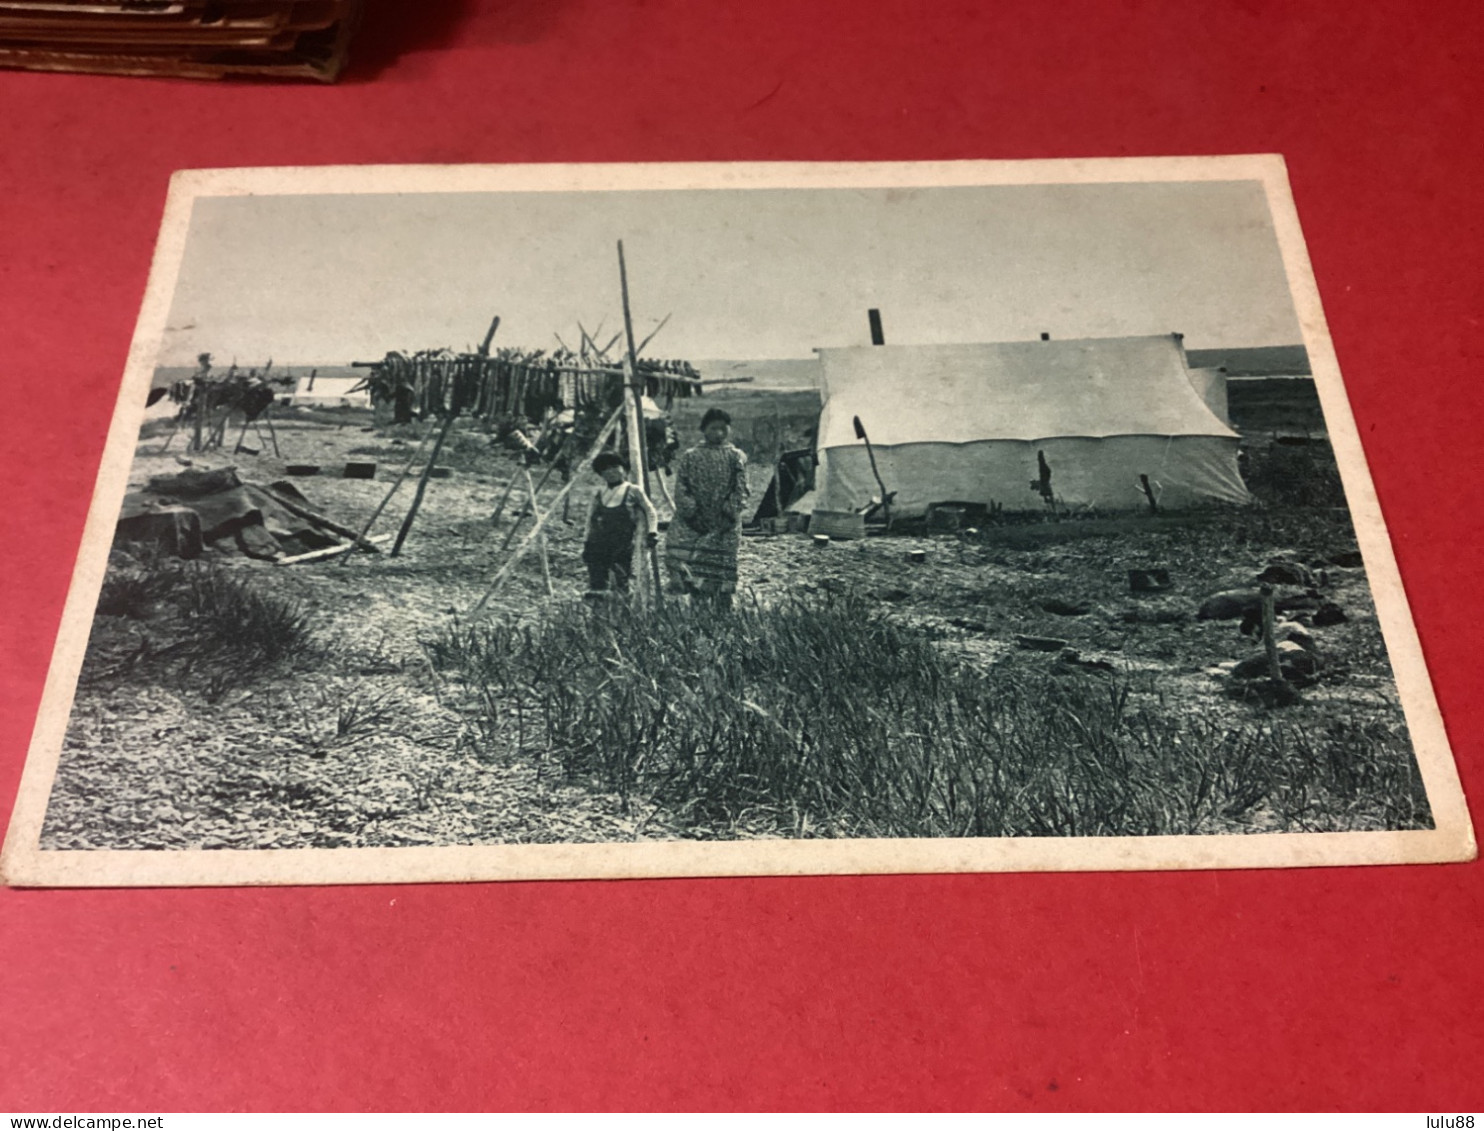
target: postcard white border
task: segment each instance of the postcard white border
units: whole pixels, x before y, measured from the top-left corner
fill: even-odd
[[[342,884],[770,875],[1155,870],[1430,863],[1473,860],[1478,853],[1466,803],[1332,345],[1282,158],[1276,155],[909,163],[749,163],[480,166],[347,166],[188,170],[173,176],[145,297],[132,343],[0,865],[0,877],[13,886],[130,886]],[[780,188],[832,189],[1233,180],[1262,182],[1394,673],[1435,824],[1434,830],[1157,837],[790,840],[267,850],[42,850],[40,836],[93,616],[183,255],[193,202],[199,197],[241,195],[517,192]]]

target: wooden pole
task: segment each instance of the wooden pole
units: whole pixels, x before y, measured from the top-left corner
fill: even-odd
[[[270,487],[256,489],[261,490],[268,495],[278,504],[293,514],[322,526],[332,532],[355,540],[355,544],[372,551],[379,552],[379,547],[369,540],[358,535],[355,531],[336,522],[288,498],[283,494],[274,490]]]
[[[672,315],[668,313],[656,327],[638,346],[633,348],[632,352],[635,357],[645,348],[668,322]],[[630,336],[629,340],[632,344],[632,328],[625,323]]]
[[[304,553],[290,557],[276,559],[275,565],[283,566],[303,563],[339,556],[342,562],[348,559],[351,553],[356,547],[354,543],[347,543]],[[374,536],[373,542],[378,542],[390,540],[391,534]]]
[[[617,243],[619,263],[625,338],[626,402],[630,432],[629,445],[631,465],[638,468],[638,483],[647,496],[649,492],[646,440],[642,407],[643,385],[637,369],[637,354],[632,325],[629,294],[622,240]],[[663,601],[663,593],[657,547],[647,547],[653,573],[656,601]],[[646,554],[647,531],[635,530],[634,563],[638,564]]]
[[[630,466],[636,473],[638,484],[647,491],[647,469],[644,464],[644,436],[642,424],[642,388],[637,370],[630,312],[630,306],[622,241],[619,240],[618,248],[622,301],[627,347],[624,362],[626,423],[628,427],[628,443]]]
[[[675,503],[668,487],[663,469],[658,469],[655,474],[654,481],[658,488],[658,493],[673,516],[675,510]]]
[[[1285,683],[1282,672],[1275,636],[1275,612],[1274,589],[1269,585],[1263,585],[1260,590],[1262,602],[1262,633],[1264,649],[1267,656],[1270,677],[1275,685],[1282,687]]]
[[[192,409],[193,417],[193,435],[189,451],[202,451],[204,446],[204,423],[205,407],[207,399],[207,387],[203,379],[194,384],[189,404]]]
[[[183,418],[179,409],[170,432],[159,450],[159,454],[163,454],[169,446],[174,437],[180,429]]]
[[[490,520],[492,525],[497,525],[503,514],[506,505],[520,477],[519,470],[513,472]]]
[[[438,457],[455,421],[457,408],[449,408],[439,433],[434,448],[427,461],[420,476],[413,501],[398,533],[391,551],[391,556],[397,556],[411,529],[426,492],[427,485]]]
[[[424,429],[424,431],[419,443],[379,504],[361,530],[360,539],[366,539],[372,527],[406,478],[417,461],[432,433],[432,428]],[[349,561],[348,554],[340,560],[342,565]]]
[[[263,420],[267,425],[269,433],[273,446],[275,458],[281,458],[281,454],[271,413],[272,411],[272,402],[263,409]]]
[[[546,540],[543,532],[538,535],[537,542],[545,586],[549,597],[554,597],[554,590],[552,581]],[[530,498],[530,504],[535,521],[540,525],[542,517],[538,503],[536,489],[528,467],[523,466],[524,477]]]
[[[555,512],[556,503],[565,499],[578,482],[578,476],[574,476],[562,488],[558,495],[553,499],[551,506],[537,522],[535,528],[529,532],[497,572],[484,596],[470,611],[469,615],[473,616],[481,612],[490,599],[497,591],[516,563],[521,559],[543,530],[545,525]],[[602,450],[624,416],[621,407],[612,414],[587,454],[584,464],[590,463]]]
[[[500,318],[498,315],[493,318],[485,337],[478,352],[483,357],[488,355],[493,339],[500,324]]]
[[[870,465],[881,491],[882,507],[886,522],[886,526],[889,532],[892,525],[890,497],[885,484],[878,471],[873,448],[860,418],[857,416],[853,418],[853,428],[858,438],[864,442]]]
[[[1157,515],[1159,512],[1158,504],[1154,494],[1147,474],[1140,474],[1139,478],[1142,490],[1147,500],[1151,514]]]
[[[541,479],[537,484],[537,493],[543,488],[557,469],[559,462],[573,436],[573,432],[568,431],[563,437],[552,454],[551,459]]]
[[[553,461],[547,468],[542,478],[535,486],[535,497],[539,497],[539,493],[556,469],[555,460],[560,457],[572,433],[563,438],[554,456]],[[502,552],[509,548],[516,532],[524,521],[525,515],[524,511],[517,515],[500,548]],[[503,497],[492,521],[497,522],[510,493],[508,488],[505,497]],[[512,488],[519,477],[518,472],[511,479]],[[528,470],[522,461],[522,469]]]
[[[457,388],[450,390],[440,384],[439,388],[441,404],[436,407],[442,410],[446,415],[433,449],[428,458],[418,482],[412,503],[394,542],[391,556],[397,556],[409,533],[422,502],[437,459],[456,419],[463,407],[457,394]],[[500,323],[500,316],[495,316],[480,347],[480,356],[486,356]],[[454,383],[450,374],[450,384]]]

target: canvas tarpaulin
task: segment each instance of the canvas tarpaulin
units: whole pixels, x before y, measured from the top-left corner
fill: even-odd
[[[1009,510],[1041,509],[1039,452],[1050,468],[1052,493],[1062,504],[1124,511],[1148,505],[1139,476],[1147,475],[1161,505],[1175,509],[1216,502],[1243,504],[1250,500],[1237,468],[1238,436],[1214,412],[1192,382],[1178,337],[1153,337],[920,346],[877,346],[819,350],[824,401],[819,430],[818,508],[854,511],[881,493],[865,447],[854,432],[854,417],[863,421],[896,516],[920,515],[934,502],[998,503]]]
[[[177,474],[151,477],[147,485],[126,495],[115,537],[121,543],[152,543],[179,557],[196,557],[205,546],[267,560],[277,560],[337,545],[342,537],[306,514],[303,495],[286,480],[266,487],[241,481],[233,467],[207,471],[189,470]]]

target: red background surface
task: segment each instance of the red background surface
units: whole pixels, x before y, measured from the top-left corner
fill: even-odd
[[[0,1110],[78,1110],[643,1107],[1246,1108],[1479,1110],[1484,1029],[1484,884],[1473,866],[1173,874],[839,878],[257,890],[0,892]],[[332,88],[0,73],[0,464],[7,486],[0,575],[0,818],[11,807],[172,170],[182,167],[334,163],[1003,158],[1280,152],[1286,155],[1334,339],[1476,820],[1484,790],[1479,683],[1481,561],[1480,198],[1484,19],[1474,3],[984,3],[374,0],[348,77]]]

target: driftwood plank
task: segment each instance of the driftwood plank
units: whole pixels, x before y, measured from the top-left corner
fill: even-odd
[[[320,560],[348,554],[359,547],[354,543],[343,543],[338,545],[319,549],[290,557],[277,559],[274,564],[284,566]],[[382,534],[366,540],[372,543],[379,543],[388,541],[393,537],[389,534]]]

